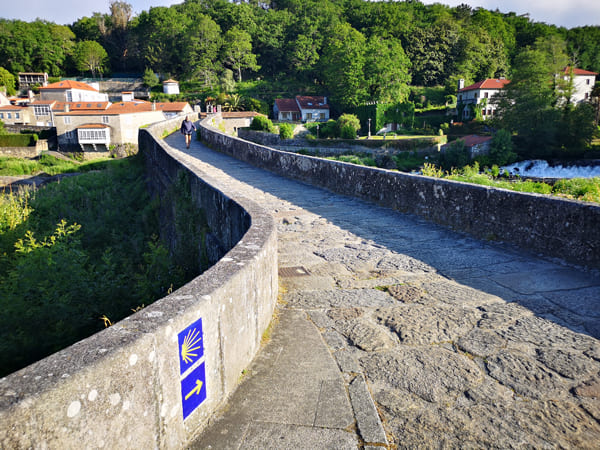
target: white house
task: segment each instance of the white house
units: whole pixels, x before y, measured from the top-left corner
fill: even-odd
[[[170,79],[163,81],[163,93],[168,94],[179,94],[180,92],[179,88],[179,84],[176,80]]]
[[[487,79],[466,87],[465,88],[463,79],[459,80],[457,98],[457,109],[462,111],[461,121],[475,118],[474,111],[475,108],[481,108],[482,118],[485,119],[492,118],[495,114],[496,106],[489,100],[501,91],[510,81],[502,78],[496,79]]]
[[[274,105],[273,109],[274,115],[275,120],[280,121],[292,121],[296,122],[301,120],[301,114],[300,109],[295,99],[276,99]]]
[[[597,73],[576,68],[572,69],[573,79],[573,93],[571,96],[571,102],[576,104],[587,101],[591,98],[591,94],[595,84]],[[571,76],[571,68],[567,67],[562,75],[565,81],[569,81],[569,77]]]
[[[102,93],[94,86],[74,80],[63,80],[65,81],[56,82],[40,88],[40,100],[55,100],[65,102],[99,102],[108,101],[108,94]]]
[[[275,119],[282,121],[296,121],[300,120],[304,122],[311,121],[327,121],[330,117],[330,109],[327,103],[327,97],[321,96],[296,96],[295,99],[277,99],[273,107]]]

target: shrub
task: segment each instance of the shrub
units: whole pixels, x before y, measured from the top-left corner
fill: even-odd
[[[356,115],[352,114],[343,114],[338,118],[337,123],[337,127],[339,131],[338,135],[345,139],[355,139],[358,131],[360,128],[360,121]]]
[[[37,135],[33,134],[5,134],[0,136],[0,147],[25,147],[34,145],[37,140]]]
[[[281,139],[292,139],[293,137],[294,127],[292,124],[286,123],[281,123],[279,126],[279,135]]]
[[[340,137],[343,139],[355,139],[356,137],[356,129],[351,125],[344,125],[340,130]]]
[[[265,131],[270,133],[274,133],[275,128],[271,120],[264,116],[260,115],[255,117],[254,118],[250,126],[250,130],[261,131]]]

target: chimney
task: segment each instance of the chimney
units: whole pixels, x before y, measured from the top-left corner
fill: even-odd
[[[459,79],[458,82],[458,90],[460,90],[464,88],[465,80],[463,79]]]

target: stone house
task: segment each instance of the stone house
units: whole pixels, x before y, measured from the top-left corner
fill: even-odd
[[[54,104],[53,113],[59,147],[63,151],[84,152],[108,152],[111,146],[118,146],[131,145],[137,147],[139,128],[178,115],[182,115],[194,112],[187,102],[159,103],[154,103],[138,100],[114,103],[108,102],[88,103],[63,102]]]
[[[6,125],[11,125],[30,124],[30,109],[26,107],[10,105],[4,105],[0,107],[0,120]]]
[[[464,146],[469,152],[470,157],[473,158],[476,156],[481,155],[488,154],[490,149],[491,142],[493,138],[492,136],[469,135],[459,138],[460,140],[464,141]],[[440,151],[444,151],[449,149],[452,143],[448,143],[441,146]]]

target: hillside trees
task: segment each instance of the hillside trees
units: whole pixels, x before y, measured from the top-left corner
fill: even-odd
[[[81,41],[76,44],[73,58],[77,69],[83,72],[90,71],[93,78],[98,74],[104,73],[108,60],[108,54],[100,44],[94,41]]]
[[[17,20],[11,21],[0,19],[0,60],[5,68],[15,76],[18,72],[31,71],[47,72],[51,75],[56,76],[63,74],[67,59],[73,48],[75,36],[68,27],[58,25],[48,22],[39,20],[29,23]]]
[[[364,73],[366,40],[362,34],[346,23],[338,26],[334,31],[330,40],[325,48],[320,62],[322,70],[322,76],[326,87],[331,94],[331,98],[343,108],[357,106],[368,98]]]
[[[226,32],[224,39],[222,50],[224,63],[237,73],[237,81],[242,81],[242,70],[250,70],[257,71],[261,67],[257,64],[256,55],[252,53],[252,43],[250,34],[237,27],[235,27]]]
[[[7,95],[14,95],[16,91],[15,88],[15,77],[8,71],[4,68],[0,66],[0,88],[5,87]]]

